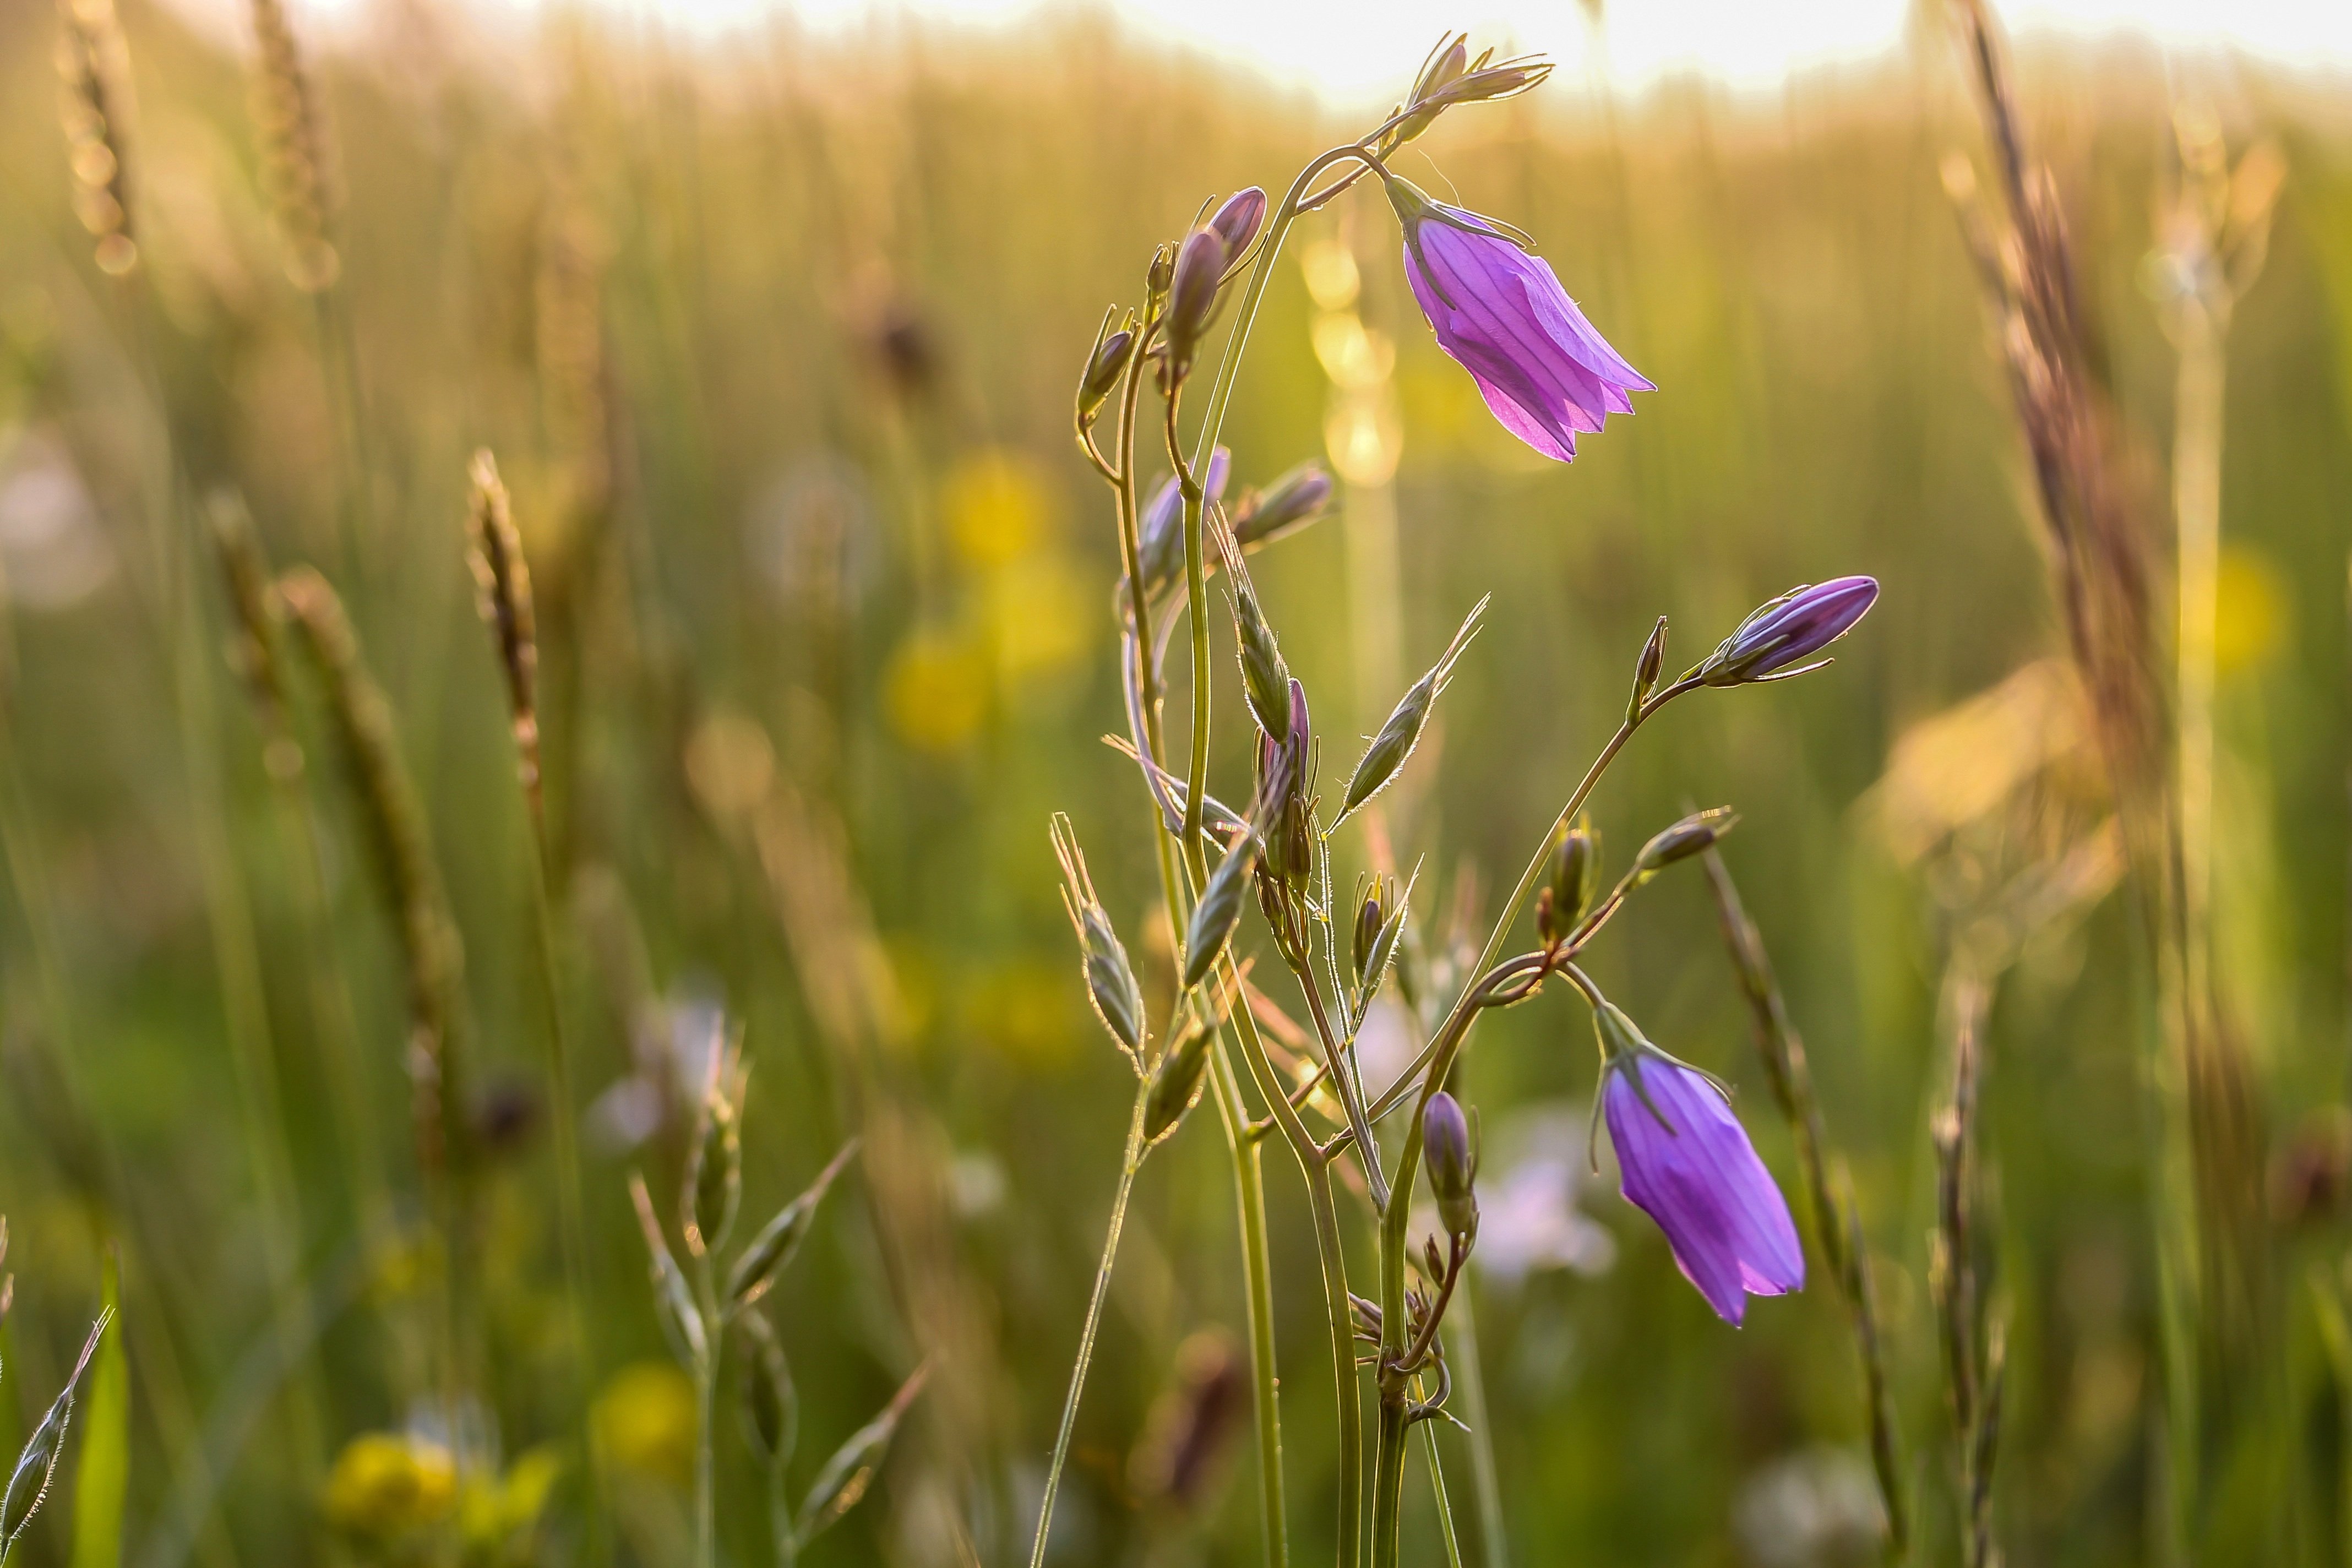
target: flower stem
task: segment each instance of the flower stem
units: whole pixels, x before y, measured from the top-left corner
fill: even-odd
[[[1210,1057],[1212,1084],[1234,1164],[1244,1274],[1265,1557],[1268,1568],[1287,1568],[1286,1507],[1282,1461],[1270,1258],[1265,1221],[1264,1181],[1258,1144],[1247,1136],[1248,1116],[1232,1062],[1221,1039],[1213,1045]]]
[[[1149,1089],[1149,1078],[1139,1083],[1103,1248],[1045,1479],[1029,1568],[1043,1568],[1058,1484],[1066,1465],[1078,1405],[1091,1359],[1134,1181],[1143,1156],[1143,1125]]]
[[[1231,1061],[1221,1034],[1210,1045],[1212,1083],[1233,1164],[1244,1277],[1265,1568],[1288,1568],[1286,1490],[1282,1460],[1269,1245],[1266,1229],[1262,1164]],[[1132,437],[1145,355],[1139,349],[1130,361],[1121,395],[1114,486],[1127,592],[1134,622],[1140,730],[1133,738],[1148,771],[1165,764],[1148,597],[1142,593]],[[1187,895],[1171,837],[1164,829],[1155,798],[1150,826],[1170,930],[1183,929]]]
[[[1441,1087],[1485,1000],[1484,984],[1510,926],[1544,872],[1554,841],[1576,816],[1605,772],[1641,724],[1669,700],[1697,685],[1695,676],[1686,676],[1631,710],[1590,766],[1541,841],[1504,906],[1463,991],[1417,1062],[1372,1107],[1375,1116],[1408,1094],[1419,1074],[1419,1098],[1407,1123],[1392,1180],[1393,1192],[1411,1193],[1422,1154],[1423,1120],[1430,1097]],[[1410,1204],[1394,1202],[1381,1217],[1379,1299],[1382,1312],[1381,1366],[1381,1420],[1374,1498],[1372,1568],[1394,1568],[1402,1487],[1387,1485],[1391,1471],[1402,1472],[1407,1379],[1401,1369],[1406,1351],[1407,1315],[1405,1291]]]
[[[1396,1568],[1399,1562],[1402,1484],[1409,1426],[1407,1412],[1401,1397],[1392,1401],[1384,1395],[1381,1407],[1376,1453],[1370,1568]]]
[[[705,1253],[695,1258],[695,1285],[698,1309],[703,1321],[705,1349],[695,1360],[696,1444],[694,1490],[694,1568],[716,1568],[714,1410],[717,1371],[724,1327],[718,1310],[710,1259]]]

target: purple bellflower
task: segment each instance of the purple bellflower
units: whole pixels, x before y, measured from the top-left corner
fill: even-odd
[[[1718,1316],[1736,1326],[1743,1321],[1748,1296],[1781,1295],[1803,1288],[1805,1259],[1788,1206],[1718,1086],[1706,1075],[1651,1046],[1615,1005],[1603,1003],[1598,1019],[1606,1056],[1600,1093],[1622,1174],[1622,1195],[1645,1211],[1665,1234],[1678,1267]]]
[[[1443,350],[1470,372],[1489,408],[1503,426],[1539,453],[1563,462],[1574,459],[1577,434],[1600,432],[1609,414],[1632,414],[1629,392],[1655,390],[1591,325],[1547,261],[1532,254],[1528,237],[1491,218],[1436,202],[1402,179],[1385,174],[1384,184],[1403,229],[1406,277]]]
[[[1790,678],[1818,668],[1828,660],[1802,663],[1847,632],[1873,607],[1880,588],[1874,578],[1856,575],[1838,578],[1820,584],[1800,586],[1754,610],[1701,666],[1700,678],[1706,684],[1723,687]]]

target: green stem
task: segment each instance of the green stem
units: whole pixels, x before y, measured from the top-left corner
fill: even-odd
[[[1463,1568],[1463,1560],[1458,1535],[1452,1515],[1450,1499],[1444,1479],[1436,1437],[1435,1422],[1422,1422],[1425,1453],[1441,1532],[1449,1568]]]
[[[1391,1190],[1410,1194],[1422,1153],[1423,1121],[1430,1097],[1442,1086],[1476,1017],[1481,985],[1519,910],[1544,873],[1554,842],[1573,820],[1605,772],[1641,724],[1667,702],[1699,683],[1687,675],[1632,709],[1597,756],[1544,837],[1506,902],[1463,991],[1421,1058],[1372,1108],[1376,1117],[1409,1092],[1419,1073],[1419,1099],[1405,1128]],[[1383,1312],[1381,1359],[1381,1420],[1373,1518],[1374,1568],[1393,1568],[1402,1488],[1381,1489],[1391,1470],[1402,1464],[1404,1378],[1392,1371],[1405,1353],[1408,1321],[1405,1291],[1410,1204],[1395,1203],[1381,1216],[1380,1303]]]
[[[781,1458],[770,1467],[768,1480],[768,1500],[772,1532],[778,1568],[796,1568],[799,1543],[786,1484],[785,1467]]]
[[[1409,1433],[1407,1415],[1401,1387],[1394,1400],[1384,1395],[1381,1406],[1376,1451],[1370,1568],[1397,1568],[1399,1560],[1403,1470]]]
[[[1077,1407],[1092,1356],[1133,1184],[1144,1153],[1143,1127],[1149,1091],[1149,1078],[1139,1083],[1108,1230],[1045,1479],[1029,1568],[1043,1568],[1055,1502],[1066,1460]]]
[[[1352,1316],[1328,1160],[1318,1159],[1307,1173],[1307,1184],[1323,1276],[1336,1389],[1339,1451],[1338,1562],[1343,1568],[1360,1562],[1362,1510],[1362,1415],[1355,1360]]]
[[[1286,1568],[1289,1562],[1270,1263],[1261,1160],[1222,1033],[1211,1045],[1212,1082],[1234,1172],[1244,1264],[1265,1568]],[[1152,652],[1150,609],[1141,584],[1132,439],[1144,357],[1139,348],[1130,362],[1121,396],[1115,489],[1126,584],[1134,617],[1143,733],[1136,737],[1147,765],[1164,766],[1165,755]],[[1171,842],[1153,800],[1150,826],[1171,931],[1183,929],[1186,894]]]
[[[719,1311],[710,1259],[706,1253],[694,1258],[697,1303],[703,1321],[705,1348],[695,1363],[696,1430],[697,1440],[694,1481],[694,1568],[716,1568],[714,1403],[718,1366],[721,1352],[724,1326]]]
[[[588,1310],[587,1250],[575,1103],[562,1003],[546,821],[534,795],[527,802],[531,817],[531,905],[537,941],[541,996],[547,1017],[553,1152],[557,1172],[566,1310],[574,1346],[576,1389],[583,1415],[592,1397],[598,1364],[593,1338],[593,1318]],[[595,1498],[589,1522],[597,1561],[610,1561],[608,1479],[596,1444],[584,1445]]]
[[[1479,1524],[1480,1548],[1485,1568],[1508,1568],[1507,1541],[1480,1359],[1474,1292],[1467,1288],[1459,1290],[1448,1331],[1448,1359],[1456,1392],[1465,1407],[1471,1459],[1473,1491]],[[1435,1462],[1433,1424],[1431,1432],[1433,1468]]]
[[[1221,1038],[1213,1044],[1210,1060],[1212,1084],[1234,1165],[1244,1261],[1265,1557],[1269,1568],[1287,1568],[1286,1505],[1282,1463],[1276,1354],[1273,1323],[1272,1285],[1260,1150],[1246,1133],[1249,1119],[1230,1058]],[[1164,847],[1168,835],[1156,833]]]

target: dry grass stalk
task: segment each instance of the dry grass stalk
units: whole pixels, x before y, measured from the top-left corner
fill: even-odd
[[[1963,1563],[1969,1568],[1997,1568],[2001,1557],[1991,1530],[1990,1496],[2000,1421],[2005,1353],[2004,1317],[1992,1307],[1989,1282],[1981,1276],[1976,1132],[1987,993],[1976,978],[1958,969],[1948,978],[1947,1001],[1952,1033],[1952,1079],[1948,1100],[1934,1118],[1932,1131],[1937,1168],[1937,1226],[1931,1240],[1930,1279],[1943,1343],[1958,1456]]]
[[[470,465],[471,501],[467,519],[468,563],[477,584],[478,611],[495,637],[504,674],[521,781],[535,817],[542,811],[541,752],[536,689],[538,652],[530,574],[511,514],[509,500],[489,450],[477,451]]]
[[[428,1171],[446,1171],[463,1164],[467,1143],[461,1056],[457,1038],[464,953],[429,844],[423,810],[401,758],[392,709],[367,668],[341,599],[316,571],[299,566],[280,578],[278,592],[322,684],[327,706],[343,750],[384,880],[402,947],[413,1026],[408,1062],[420,1158]]]
[[[110,0],[60,0],[60,31],[57,58],[61,79],[60,112],[74,182],[74,205],[78,216],[93,238],[95,264],[109,276],[125,276],[137,265],[138,249],[134,229],[130,145],[134,117],[126,44]]]
[[[302,291],[314,294],[331,287],[340,274],[340,258],[333,237],[333,179],[317,93],[281,0],[253,0],[252,17],[258,57],[252,110],[263,142],[266,186],[285,257],[287,277]]]
[[[1803,1044],[1786,1006],[1759,929],[1746,912],[1719,851],[1708,849],[1706,863],[1726,942],[1751,1014],[1759,1049],[1776,1104],[1792,1131],[1812,1214],[1819,1245],[1847,1306],[1865,1377],[1865,1409],[1875,1473],[1887,1523],[1890,1555],[1898,1562],[1908,1555],[1909,1526],[1902,1455],[1880,1329],[1878,1306],[1861,1222],[1845,1164],[1831,1152]]]

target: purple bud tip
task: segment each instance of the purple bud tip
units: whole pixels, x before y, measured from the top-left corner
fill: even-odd
[[[1168,326],[1171,352],[1181,361],[1188,361],[1213,313],[1226,265],[1226,243],[1215,229],[1204,227],[1189,236],[1178,252],[1170,294]]]
[[[1431,1097],[1423,1115],[1423,1147],[1433,1183],[1441,1192],[1467,1185],[1471,1157],[1469,1131],[1465,1114],[1452,1094],[1442,1090]]]
[[[1780,673],[1800,673],[1791,668],[1812,657],[1850,630],[1870,610],[1879,594],[1879,584],[1870,576],[1854,575],[1795,589],[1753,612],[1706,662],[1702,676],[1709,685],[1727,686],[1769,679]]]
[[[1222,205],[1208,225],[1223,240],[1227,267],[1239,258],[1255,238],[1263,222],[1267,205],[1267,196],[1260,187],[1251,186],[1237,192]]]
[[[1603,1106],[1621,1170],[1622,1195],[1647,1213],[1665,1235],[1678,1267],[1720,1317],[1737,1326],[1742,1321],[1748,1296],[1780,1295],[1803,1287],[1805,1261],[1787,1205],[1724,1097],[1704,1075],[1657,1052],[1633,1051],[1604,1069]]]

